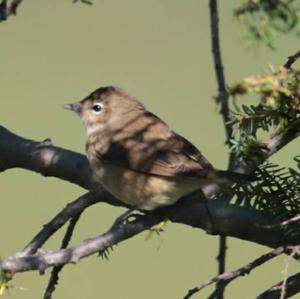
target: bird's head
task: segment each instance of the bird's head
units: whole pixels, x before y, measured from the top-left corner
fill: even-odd
[[[88,134],[92,133],[97,130],[102,128],[107,127],[116,122],[119,123],[128,119],[128,115],[133,112],[144,111],[144,106],[136,99],[119,88],[110,86],[111,87],[101,87],[96,90],[79,102],[64,105],[65,109],[73,111],[79,115],[86,127]]]

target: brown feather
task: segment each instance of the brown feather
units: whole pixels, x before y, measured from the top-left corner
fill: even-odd
[[[176,176],[198,176],[202,177],[207,174],[207,170],[213,170],[212,166],[204,157],[196,147],[181,136],[173,132],[165,123],[152,113],[146,112],[136,114],[135,116],[131,113],[130,121],[124,123],[124,118],[122,121],[123,125],[113,132],[109,131],[99,133],[95,132],[95,139],[93,143],[99,159],[103,162],[111,163],[124,168],[143,173],[154,175],[171,177]],[[110,139],[108,147],[106,142],[102,141]]]

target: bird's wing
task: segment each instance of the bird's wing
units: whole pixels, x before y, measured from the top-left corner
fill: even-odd
[[[213,169],[212,165],[204,156],[199,150],[199,149],[186,139],[178,134],[174,133],[174,136],[172,137],[177,145],[178,148],[177,151],[183,154],[193,160],[196,160],[203,169]]]
[[[148,123],[147,127],[132,134],[128,134],[128,127],[124,138],[118,138],[118,140],[111,140],[109,147],[104,150],[100,148],[95,148],[99,159],[103,162],[111,163],[117,166],[135,171],[140,173],[144,173],[154,175],[171,177],[176,176],[204,176],[213,169],[212,165],[209,163],[197,148],[183,137],[170,130],[168,126],[157,117],[150,113],[146,113],[151,121],[150,126]]]
[[[171,150],[156,150],[154,151],[150,150],[151,154],[143,152],[136,152],[127,155],[126,150],[122,150],[122,146],[118,144],[112,143],[107,153],[103,155],[98,152],[98,159],[105,163],[110,163],[120,167],[132,170],[140,173],[171,177],[180,175],[191,176],[197,175],[201,176],[201,174],[207,173],[207,170],[212,170],[212,168],[204,168],[195,160],[191,158],[184,153],[175,152]]]

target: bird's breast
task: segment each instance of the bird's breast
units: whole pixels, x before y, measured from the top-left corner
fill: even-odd
[[[91,164],[92,168],[95,175],[104,188],[121,201],[137,208],[145,210],[152,210],[158,207],[163,206],[170,205],[174,203],[182,196],[198,188],[199,188],[199,181],[190,178],[182,179],[183,178],[155,176],[148,174],[139,173],[135,171],[119,167],[111,163],[98,161]]]

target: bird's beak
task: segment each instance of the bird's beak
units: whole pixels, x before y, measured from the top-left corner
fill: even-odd
[[[71,104],[65,104],[63,107],[64,109],[73,111],[77,113],[80,113],[81,109],[81,104],[79,103],[75,103]]]

